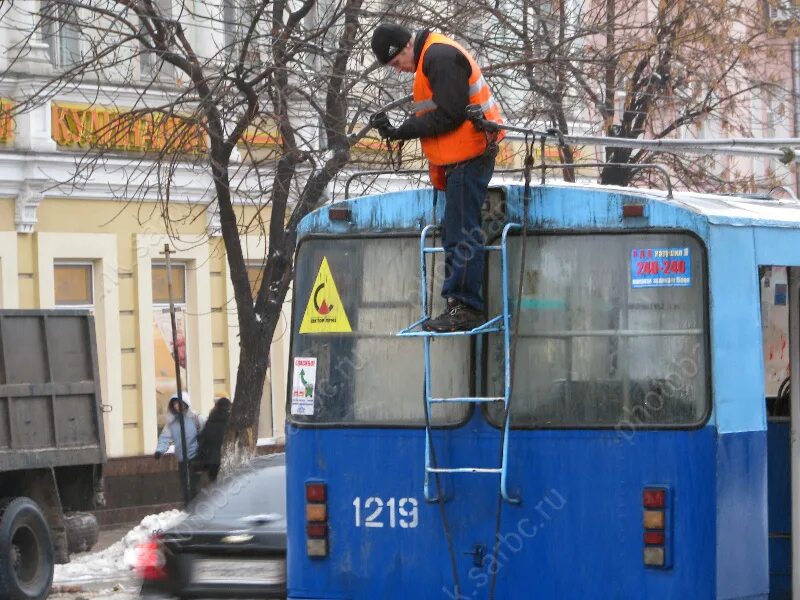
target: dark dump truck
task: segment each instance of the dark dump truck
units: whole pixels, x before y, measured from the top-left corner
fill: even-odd
[[[68,562],[70,553],[88,550],[97,540],[97,520],[88,512],[102,504],[102,468],[106,458],[94,320],[86,310],[0,310],[0,600],[45,599],[52,584],[54,564]]]

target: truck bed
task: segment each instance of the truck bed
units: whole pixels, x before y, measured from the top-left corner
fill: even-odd
[[[51,310],[0,310],[0,471],[104,463],[105,452],[100,385],[93,316],[88,311],[55,309]]]

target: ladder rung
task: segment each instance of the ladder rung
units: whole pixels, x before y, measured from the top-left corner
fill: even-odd
[[[394,335],[404,337],[427,337],[458,336],[473,335],[489,333],[498,333],[503,331],[503,315],[501,314],[494,317],[472,330],[466,331],[450,332],[440,333],[421,330],[416,329],[422,326],[428,318],[424,317],[411,325],[404,328]]]
[[[438,467],[440,468],[427,467],[427,471],[431,473],[479,473],[498,474],[502,472],[502,468],[488,468],[472,467],[450,468]]]
[[[432,254],[435,253],[440,253],[444,252],[444,247],[431,246],[423,248],[423,252]],[[484,251],[501,251],[503,246],[495,245],[491,245],[489,246],[483,246]]]
[[[442,337],[465,336],[489,333],[498,333],[504,331],[502,326],[498,326],[485,328],[482,326],[473,330],[468,331],[446,332],[442,333],[425,331],[423,330],[415,331],[411,331],[411,327],[402,330],[395,335],[399,337]]]
[[[505,397],[451,397],[447,398],[430,398],[428,402],[432,403],[485,403],[501,401],[505,401]]]
[[[396,333],[395,336],[410,336],[419,335],[426,332],[418,332],[412,331],[418,327],[427,320],[427,317],[423,317],[423,318]]]
[[[425,253],[431,254],[436,253],[443,253],[445,248],[441,247],[427,247],[422,251]]]

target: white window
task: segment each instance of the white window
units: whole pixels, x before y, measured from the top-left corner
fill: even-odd
[[[141,78],[147,80],[173,81],[174,77],[174,68],[172,64],[164,61],[160,58],[157,52],[154,52],[143,46],[141,52]],[[155,0],[153,4],[161,20],[161,25],[171,29],[171,20],[173,16],[172,4],[172,0]]]
[[[223,54],[232,56],[237,62],[243,46],[243,42],[249,31],[255,17],[254,4],[251,0],[222,0],[222,25],[224,37],[224,43]],[[244,59],[245,65],[255,65],[260,63],[260,41],[257,29],[249,41]]]
[[[66,68],[77,65],[81,61],[80,42],[80,29],[77,8],[73,6],[69,6],[57,0],[43,0],[41,12],[41,22],[44,41],[48,44],[51,62],[55,67]]]
[[[237,4],[237,0],[223,0],[223,15],[222,13],[225,49],[226,52],[233,52],[236,44],[243,34],[241,23],[242,9]]]

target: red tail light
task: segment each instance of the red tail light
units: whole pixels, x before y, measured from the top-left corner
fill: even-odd
[[[647,545],[663,545],[665,541],[665,536],[663,532],[653,531],[646,531],[644,534],[644,543]]]
[[[645,566],[649,567],[666,568],[670,566],[668,558],[668,550],[669,542],[667,533],[668,525],[671,521],[670,512],[668,504],[667,489],[663,487],[650,487],[643,489],[642,495],[643,513],[643,525],[644,529],[643,538],[644,545],[643,554],[643,561]]]
[[[322,482],[308,482],[305,487],[306,497],[306,547],[308,556],[322,558],[328,556],[328,538],[327,485]]]
[[[663,489],[649,488],[651,489],[645,488],[643,491],[643,504],[645,508],[657,508],[661,509],[665,508],[666,498],[666,491]]]
[[[306,498],[307,502],[323,503],[326,502],[326,483],[315,482],[317,483],[306,483]]]
[[[137,545],[135,549],[135,570],[137,574],[142,580],[149,581],[156,581],[165,579],[167,574],[165,568],[165,556],[160,541],[156,538],[151,538]]]
[[[310,538],[325,538],[327,535],[327,523],[307,523],[307,536]]]

